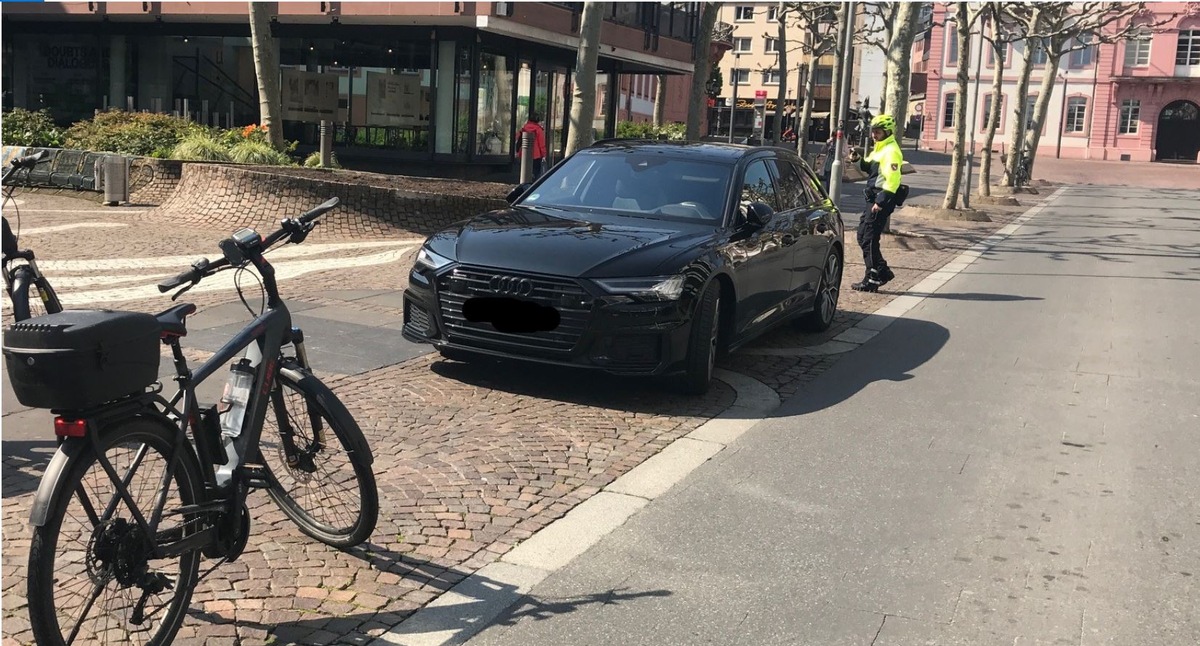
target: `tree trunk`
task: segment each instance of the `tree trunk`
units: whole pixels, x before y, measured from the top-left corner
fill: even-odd
[[[815,87],[815,76],[818,63],[818,56],[810,54],[807,71],[799,129],[797,133],[800,144],[799,150],[802,157],[805,153],[808,142],[808,135],[811,124],[813,104],[813,94]]]
[[[777,43],[778,55],[777,67],[779,71],[780,81],[777,92],[776,104],[774,112],[774,122],[772,128],[772,140],[777,144],[781,143],[783,117],[788,84],[788,68],[787,51],[788,45],[786,25],[786,15],[781,1],[778,12],[778,39]]]
[[[1021,142],[1024,134],[1026,119],[1026,99],[1032,68],[1032,57],[1034,48],[1039,45],[1033,40],[1027,39],[1023,51],[1017,84],[1012,95],[1014,104],[1013,109],[1014,120],[1010,131],[1007,155],[1007,160],[1005,166],[1003,184],[1010,187],[1014,185],[1015,171],[1019,162]],[[1040,24],[1041,9],[1034,3],[1031,8],[1032,17],[1027,25],[1029,32],[1035,33]]]
[[[700,126],[702,117],[707,110],[707,99],[706,86],[711,70],[710,48],[713,32],[719,12],[720,4],[715,2],[704,3],[698,34],[694,44],[693,75],[686,126],[686,140],[697,141],[700,137]]]
[[[911,65],[911,52],[920,12],[918,3],[903,2],[898,5],[893,23],[893,31],[886,58],[886,85],[884,102],[880,109],[880,114],[889,113],[896,121],[898,133],[902,138],[907,121],[907,113],[910,89]]]
[[[847,17],[846,5],[842,4],[837,10],[837,16],[838,34],[836,49],[833,53],[833,74],[830,88],[829,129],[830,135],[834,134],[837,129],[838,103],[840,95],[840,81],[841,83],[844,46],[844,31],[842,27]]]
[[[1060,48],[1052,47],[1048,57],[1048,63],[1040,89],[1040,93],[1034,107],[1034,119],[1033,128],[1025,134],[1024,144],[1028,152],[1027,156],[1029,173],[1032,179],[1033,168],[1045,121],[1047,117],[1051,98],[1057,78],[1057,74],[1061,61]],[[1063,128],[1066,124],[1060,122],[1059,127]]]
[[[1002,109],[1003,74],[1006,66],[1000,64],[1007,43],[998,40],[993,42],[992,47],[993,55],[996,62],[992,86],[992,103],[988,119],[988,126],[983,144],[983,154],[981,160],[979,186],[977,194],[982,197],[990,196],[991,167],[992,157],[991,149],[994,143]]]
[[[597,2],[587,1],[584,6],[581,18],[580,41],[577,53],[575,83],[573,91],[569,121],[569,134],[564,156],[569,156],[593,143],[593,124],[595,116],[596,90],[596,76],[598,59],[600,34],[606,2]],[[610,91],[617,91],[615,84],[615,74],[610,80]]]
[[[653,116],[653,122],[656,127],[663,127],[665,105],[667,98],[667,77],[663,74],[656,75],[656,95]]]
[[[959,2],[955,4],[956,32],[959,55],[956,77],[958,92],[954,110],[955,134],[949,181],[942,209],[957,209],[964,164],[966,160],[965,152],[967,103],[970,59],[970,23],[968,19],[968,7],[966,2]]]
[[[282,133],[281,100],[279,69],[278,41],[271,35],[270,15],[275,3],[257,2],[249,2],[249,9],[252,51],[258,88],[260,108],[260,125],[266,128],[270,143],[276,150],[282,151],[285,146]]]

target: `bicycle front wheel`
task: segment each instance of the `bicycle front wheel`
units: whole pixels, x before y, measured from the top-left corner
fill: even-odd
[[[271,397],[272,407],[265,419],[260,441],[262,462],[270,472],[272,484],[267,493],[307,536],[339,549],[352,547],[366,540],[374,530],[378,515],[378,497],[369,447],[357,423],[331,390],[310,373],[295,367],[283,367]]]
[[[155,544],[178,539],[200,529],[180,513],[181,508],[195,503],[203,488],[203,480],[189,444],[176,448],[177,430],[155,421],[135,418],[105,430],[99,442],[104,457],[129,494],[129,501],[117,494],[117,486],[94,451],[85,447],[69,461],[51,499],[45,524],[34,529],[29,558],[28,597],[31,625],[37,644],[53,646],[84,643],[153,645],[170,644],[182,622],[196,584],[200,553],[195,550],[167,558],[152,558]],[[137,520],[138,515],[151,525],[148,533]]]

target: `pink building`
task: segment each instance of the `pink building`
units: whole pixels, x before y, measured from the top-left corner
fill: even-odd
[[[1067,158],[1130,161],[1200,161],[1200,2],[1150,3],[1132,20],[1137,24],[1150,24],[1169,19],[1157,34],[1147,29],[1139,39],[1113,44],[1099,43],[1063,57],[1054,85],[1037,154]],[[915,114],[923,148],[948,151],[954,141],[954,106],[961,99],[955,78],[959,61],[954,25],[945,23],[953,14],[948,4],[934,3],[929,26],[914,45],[913,102],[909,114]],[[971,39],[971,83],[967,93],[969,127],[975,129],[976,146],[980,148],[991,102],[991,84],[995,63],[989,46],[977,35]],[[1009,45],[1002,97],[1003,109],[995,147],[1006,147],[1015,117],[1016,65],[1028,43]],[[1033,53],[1035,66],[1025,100],[1031,109],[1039,94],[1046,68],[1046,54],[1039,49]],[[974,78],[981,45],[984,52],[977,96]]]

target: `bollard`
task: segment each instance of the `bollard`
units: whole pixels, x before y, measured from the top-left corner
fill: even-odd
[[[321,120],[319,128],[320,162],[321,167],[326,168],[332,167],[332,156],[333,130],[328,120]]]
[[[533,182],[532,171],[532,155],[533,133],[523,131],[521,141],[521,152],[520,175],[519,184],[525,184]]]

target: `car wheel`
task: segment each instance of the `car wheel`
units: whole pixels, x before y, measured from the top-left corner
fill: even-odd
[[[697,306],[697,310],[692,323],[685,362],[685,372],[680,383],[683,393],[691,395],[702,395],[707,392],[714,372],[720,337],[720,285],[715,281],[709,284]]]
[[[798,319],[799,326],[806,331],[815,332],[822,332],[828,329],[832,324],[836,314],[842,278],[842,263],[837,251],[831,249],[825,261],[824,266],[814,302],[813,309]]]

